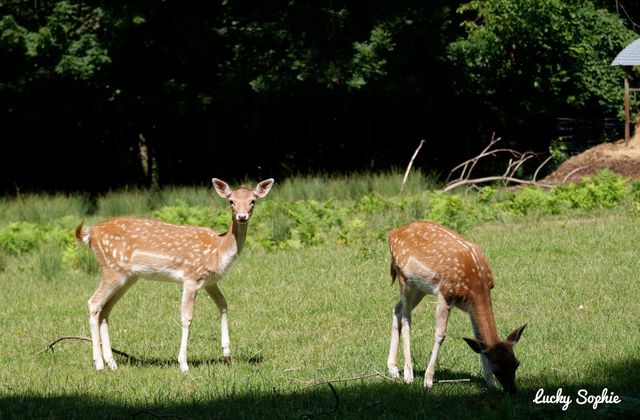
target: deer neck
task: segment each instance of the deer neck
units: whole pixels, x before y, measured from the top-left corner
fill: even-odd
[[[222,248],[227,249],[233,249],[235,245],[236,252],[236,256],[240,254],[244,246],[247,232],[248,222],[242,224],[237,222],[233,217],[232,223],[224,237],[223,241]]]
[[[500,339],[497,333],[490,296],[486,295],[474,300],[471,304],[471,308],[470,315],[474,330],[478,339],[482,341],[489,346],[493,346],[500,341]]]

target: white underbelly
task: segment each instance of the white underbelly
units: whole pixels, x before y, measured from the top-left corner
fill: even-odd
[[[156,253],[140,251],[136,250],[132,255],[131,260],[130,272],[135,276],[144,278],[149,280],[175,282],[183,283],[185,273],[183,268],[184,266],[172,256]]]
[[[433,281],[420,277],[422,278],[409,278],[406,284],[410,287],[414,287],[422,292],[422,293],[427,294],[438,295],[439,291],[438,284]]]
[[[131,268],[131,273],[137,277],[141,277],[148,280],[183,283],[184,279],[184,271],[176,268],[138,267],[134,264]]]
[[[436,280],[437,272],[433,269],[412,256],[409,258],[405,267],[405,275],[409,284],[426,294],[430,294],[437,295],[439,291],[438,284]]]

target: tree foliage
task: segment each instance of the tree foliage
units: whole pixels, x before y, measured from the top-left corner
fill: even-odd
[[[463,2],[401,0],[346,3],[334,0],[319,2],[288,1],[260,2],[229,0],[215,2],[54,0],[0,0],[0,102],[6,159],[19,160],[25,170],[17,172],[2,164],[0,188],[90,189],[101,190],[127,184],[146,184],[151,178],[141,169],[140,142],[144,140],[150,167],[157,168],[162,183],[198,183],[211,177],[278,176],[301,172],[379,169],[402,164],[419,139],[429,139],[429,152],[419,164],[435,169],[450,167],[494,131],[522,148],[544,149],[555,134],[554,118],[587,114],[596,116],[621,110],[620,69],[608,66],[615,54],[634,37],[632,16],[601,0],[475,0]]]
[[[64,1],[54,3],[44,2],[41,10],[33,10],[27,6],[27,2],[16,2],[18,6],[13,9],[14,14],[4,15],[0,20],[0,50],[9,66],[2,66],[9,70],[14,70],[13,80],[7,78],[3,82],[12,81],[15,87],[24,85],[36,78],[45,79],[61,76],[84,80],[89,80],[93,77],[111,61],[108,51],[100,39],[102,22],[105,18],[103,8]]]
[[[614,56],[638,35],[627,28],[620,17],[588,1],[534,0],[474,0],[460,6],[457,11],[467,17],[463,25],[468,35],[449,45],[449,56],[465,71],[461,83],[466,92],[483,98],[484,105],[501,114],[504,122],[515,117],[521,121],[533,116],[556,116],[577,111],[617,112],[622,102],[622,93],[620,86],[623,70],[609,66]]]

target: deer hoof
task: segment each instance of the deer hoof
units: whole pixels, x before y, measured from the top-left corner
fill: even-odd
[[[118,367],[116,362],[115,359],[112,359],[108,361],[107,364],[111,370],[117,370]]]
[[[412,370],[405,370],[404,373],[404,381],[406,384],[410,384],[414,382],[413,381],[414,379]]]

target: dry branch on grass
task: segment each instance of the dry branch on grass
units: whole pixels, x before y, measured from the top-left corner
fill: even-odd
[[[551,157],[546,158],[536,169],[532,179],[528,180],[516,177],[516,173],[522,166],[526,162],[537,155],[532,152],[521,152],[508,148],[501,148],[491,149],[502,139],[492,136],[490,143],[476,156],[463,162],[452,169],[449,174],[443,191],[447,192],[462,186],[476,186],[483,183],[501,181],[506,185],[510,184],[533,185],[544,187],[551,187],[551,184],[541,183],[535,180],[539,172],[549,161]],[[472,178],[472,172],[481,159],[489,156],[494,157],[500,154],[506,154],[511,156],[508,162],[507,167],[502,175],[498,175],[476,178]],[[451,180],[451,178],[457,171],[461,171],[456,179]]]
[[[400,190],[400,194],[402,194],[403,190],[409,174],[414,161],[420,150],[425,142],[425,141],[426,140],[422,139],[411,158],[407,166],[403,179]]]
[[[35,354],[38,355],[49,351],[54,352],[54,346],[58,343],[65,340],[75,340],[88,342],[92,342],[91,337],[81,336],[61,336],[47,345],[47,347]],[[136,358],[124,352],[117,349],[112,348],[112,352],[116,354],[127,358],[133,362],[137,361]]]

